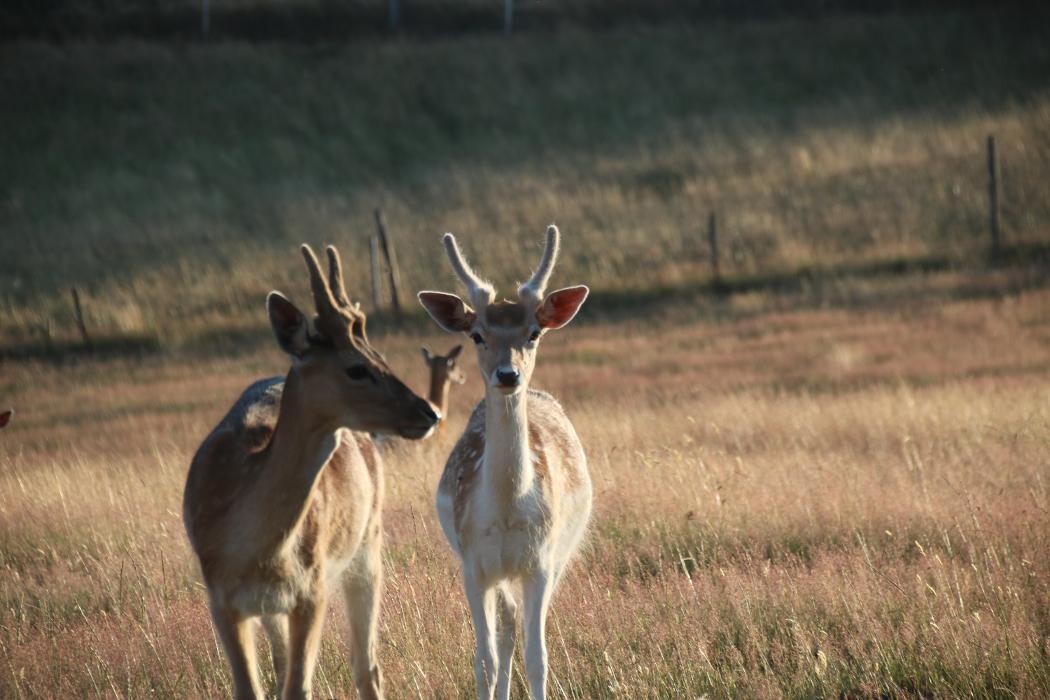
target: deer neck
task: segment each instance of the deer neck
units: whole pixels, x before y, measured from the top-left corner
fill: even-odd
[[[276,551],[290,541],[304,519],[323,469],[339,445],[338,426],[335,422],[311,423],[305,417],[310,415],[304,404],[308,400],[302,389],[300,376],[294,371],[289,371],[284,387],[274,435],[265,454],[265,462],[255,486],[249,507],[258,517],[255,530],[257,536],[256,540],[264,550]]]
[[[439,408],[442,417],[447,416],[447,407],[449,392],[451,381],[448,377],[442,377],[436,373],[432,373],[428,400]]]
[[[527,409],[527,389],[510,396],[506,396],[489,387],[486,394],[486,425],[482,481],[484,489],[493,496],[493,502],[507,504],[529,491],[533,484],[535,473],[530,451]]]

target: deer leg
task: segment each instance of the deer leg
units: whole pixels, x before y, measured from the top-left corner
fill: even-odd
[[[231,667],[234,689],[234,697],[238,700],[255,700],[264,696],[257,679],[256,656],[254,641],[254,621],[242,616],[227,608],[221,608],[213,603],[211,609],[214,624]]]
[[[548,669],[548,655],[545,638],[545,623],[553,589],[554,575],[549,567],[540,567],[523,581],[524,627],[524,646],[525,666],[531,694],[533,700],[541,700],[545,698]]]
[[[368,544],[360,556],[360,561],[344,575],[343,586],[350,628],[351,662],[353,677],[361,700],[380,700],[383,696],[381,674],[376,654],[377,625],[382,586],[381,551],[381,535]]]
[[[262,624],[266,632],[269,642],[275,675],[276,696],[280,698],[287,673],[288,653],[288,619],[286,615],[262,615]]]
[[[504,583],[497,588],[497,602],[499,618],[497,626],[498,634],[498,677],[496,689],[496,700],[509,700],[513,658],[517,629],[517,605],[508,584]]]
[[[475,629],[477,644],[475,662],[476,683],[479,700],[492,700],[495,689],[498,664],[496,645],[495,613],[496,589],[492,587],[483,588],[476,577],[464,571],[464,585]]]
[[[311,697],[313,675],[321,642],[326,600],[325,595],[322,590],[311,600],[304,600],[294,607],[288,615],[289,639],[289,649],[285,683],[282,697],[286,700],[304,700]]]

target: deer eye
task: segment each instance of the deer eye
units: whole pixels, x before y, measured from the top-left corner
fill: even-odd
[[[363,365],[355,365],[347,368],[346,373],[349,378],[356,381],[362,380],[369,376],[368,369]]]
[[[483,337],[479,333],[475,332],[470,335],[472,339],[476,345],[483,345],[484,341]]]

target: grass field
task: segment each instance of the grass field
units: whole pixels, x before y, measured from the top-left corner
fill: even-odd
[[[729,276],[933,255],[968,264],[986,250],[985,138],[994,131],[1001,142],[1005,196],[1004,218],[1011,241],[1048,240],[1050,209],[1043,184],[1050,178],[1050,50],[1045,40],[1046,12],[1016,9],[755,22],[680,23],[528,33],[508,39],[483,35],[425,41],[368,39],[346,44],[81,42],[58,44],[12,42],[0,47],[0,90],[14,97],[0,113],[0,225],[7,254],[0,256],[0,343],[25,346],[71,332],[69,286],[79,287],[95,335],[147,336],[162,346],[199,346],[257,326],[259,301],[271,287],[289,288],[300,272],[294,247],[303,240],[341,244],[355,294],[368,291],[367,247],[374,207],[383,207],[397,243],[407,290],[449,283],[449,274],[431,262],[439,233],[452,229],[499,282],[510,283],[538,253],[544,226],[555,219],[570,242],[561,270],[602,292],[686,284],[709,273],[705,231],[710,210],[720,214],[724,271]]]
[[[785,309],[734,320],[652,324],[644,320],[584,326],[553,336],[542,350],[536,381],[563,397],[589,453],[596,489],[596,512],[588,545],[555,598],[550,636],[555,697],[957,696],[1038,697],[1050,691],[1047,606],[1050,415],[1050,292],[1044,290],[980,300],[844,309]],[[20,411],[0,441],[0,697],[164,696],[216,697],[231,690],[178,515],[183,479],[195,445],[249,380],[284,366],[274,351],[235,360],[96,362],[61,368],[29,363],[6,368],[7,398]],[[431,502],[440,465],[481,385],[468,359],[470,381],[455,393],[449,432],[421,445],[388,450],[386,585],[380,653],[391,697],[469,697],[472,692],[472,633],[453,558],[442,539]],[[316,690],[323,697],[344,697],[352,688],[338,609],[329,622]],[[425,385],[416,345],[422,340],[442,348],[448,338],[389,335],[378,341],[415,386]]]
[[[1050,307],[1050,14],[1024,7],[739,21],[687,18],[592,26],[586,2],[579,23],[536,24],[509,40],[481,31],[315,43],[71,38],[62,42],[11,40],[0,49],[0,294],[0,407],[18,411],[0,435],[0,697],[219,697],[232,690],[180,519],[182,489],[191,454],[247,383],[287,368],[266,329],[262,301],[272,287],[307,302],[299,242],[339,244],[355,298],[367,294],[367,243],[374,207],[382,207],[396,241],[406,290],[455,287],[439,251],[438,234],[455,230],[469,256],[505,290],[538,260],[544,226],[554,219],[563,230],[563,256],[552,285],[588,283],[595,293],[573,326],[543,342],[535,382],[561,397],[586,446],[595,483],[595,513],[587,545],[555,597],[549,633],[554,697],[1050,697]],[[386,581],[380,651],[389,697],[464,698],[473,695],[473,636],[455,562],[441,535],[432,502],[440,467],[482,388],[471,357],[445,432],[423,444],[387,446]],[[375,342],[414,388],[426,387],[418,345],[444,351],[455,342],[417,314],[397,322],[380,314],[368,326]],[[987,259],[984,140],[993,131],[1002,151],[1007,255]],[[321,698],[352,694],[341,610],[334,606],[314,689]],[[98,353],[66,352],[76,336],[67,295],[77,286]],[[712,287],[704,235],[709,211],[719,211],[724,280]],[[107,17],[103,0],[66,7]]]

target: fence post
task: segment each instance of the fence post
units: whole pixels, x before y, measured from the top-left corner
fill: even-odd
[[[208,37],[210,26],[210,0],[201,0],[201,28],[203,36]]]
[[[1001,208],[1000,204],[1001,184],[1001,171],[996,139],[995,135],[989,135],[987,141],[989,205],[990,209],[989,218],[992,251],[993,255],[999,254],[1001,246]]]
[[[84,320],[78,291],[74,286],[71,290],[74,312],[75,322],[82,339],[83,343],[86,348],[91,349],[92,345]]]
[[[399,28],[400,22],[400,0],[389,0],[388,5],[388,23],[390,31],[395,31]]]
[[[382,306],[379,251],[378,237],[375,234],[369,237],[369,256],[371,275],[371,282],[372,306],[373,310],[380,310]]]
[[[509,36],[512,32],[513,26],[513,0],[504,0],[504,34]]]
[[[393,243],[388,234],[386,228],[385,219],[381,210],[377,207],[374,213],[379,241],[387,264],[392,306],[395,315],[400,316],[401,312],[399,297],[400,283],[400,276]]]
[[[719,253],[717,239],[717,220],[715,212],[712,211],[709,216],[708,229],[708,238],[711,264],[713,277],[716,281],[720,279],[719,262]]]

